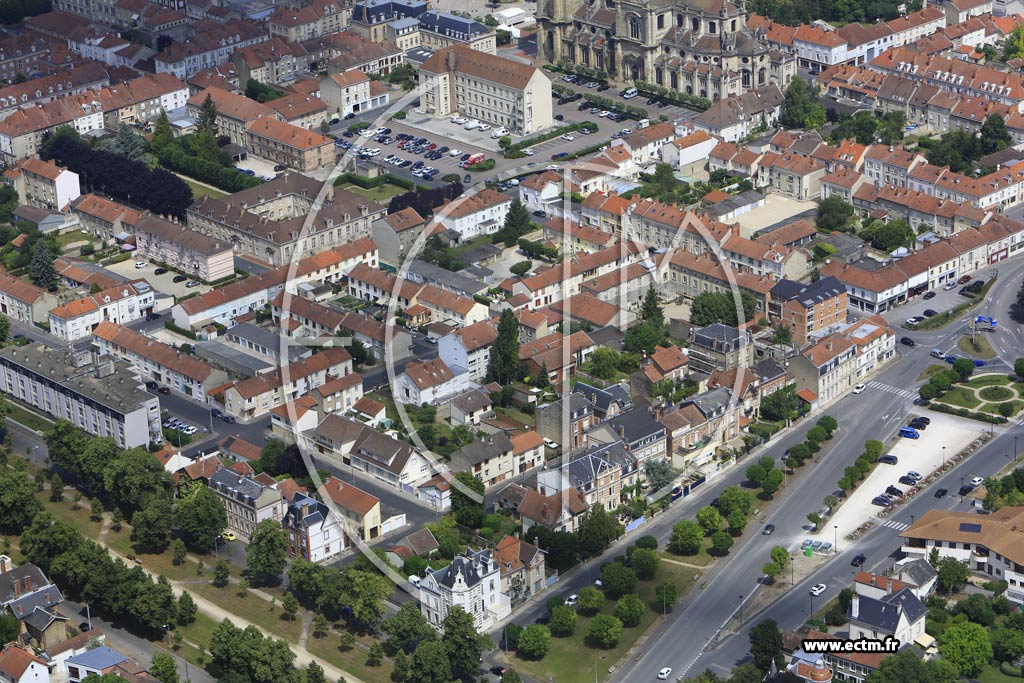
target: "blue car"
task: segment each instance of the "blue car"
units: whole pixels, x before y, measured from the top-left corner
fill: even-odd
[[[950,354],[946,356],[945,356],[944,360],[951,365],[955,363],[958,358],[954,355]]]
[[[973,359],[973,363],[975,368],[985,367],[987,364],[987,362],[983,360],[977,359]]]

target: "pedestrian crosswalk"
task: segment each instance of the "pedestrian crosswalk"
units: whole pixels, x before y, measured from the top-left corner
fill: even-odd
[[[893,520],[889,520],[881,524],[882,528],[883,527],[895,529],[898,531],[902,531],[908,528],[909,524],[904,523]]]
[[[911,389],[897,387],[876,381],[869,381],[866,385],[867,387],[895,394],[905,398],[915,398],[919,395],[917,392]]]

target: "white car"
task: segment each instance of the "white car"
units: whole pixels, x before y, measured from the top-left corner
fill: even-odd
[[[481,123],[477,128],[481,131],[486,131],[490,129],[491,127],[490,125],[485,123]]]
[[[657,675],[657,680],[667,680],[672,673],[672,669],[669,667],[663,667]]]
[[[462,151],[459,149],[451,149],[448,154],[451,157],[458,157],[462,155]]]
[[[980,477],[975,477],[971,479],[970,484],[975,488],[982,485],[984,483],[984,479]]]
[[[952,281],[943,286],[943,290],[948,291],[954,289],[958,286],[957,285],[956,281]]]
[[[502,127],[493,131],[490,137],[493,139],[497,139],[503,136],[509,135],[509,131],[506,128]]]
[[[147,267],[148,266],[147,262],[143,261],[136,261],[134,265],[136,269],[143,269]]]
[[[481,125],[479,121],[475,120],[471,120],[463,126],[465,130],[473,130],[479,128]]]
[[[514,187],[519,186],[520,184],[520,180],[516,178],[511,178],[506,181],[509,186]]]
[[[564,602],[565,606],[575,607],[578,603],[578,594],[572,594],[566,598]]]
[[[820,583],[813,586],[810,590],[810,594],[813,596],[819,596],[824,593],[827,588],[826,584]]]
[[[572,135],[567,133],[561,136],[563,140],[571,142],[575,140],[575,137]]]
[[[855,394],[859,394],[863,392],[866,388],[867,387],[863,384],[858,384],[853,388],[852,393]]]
[[[373,137],[377,134],[376,131],[368,128],[361,130],[359,136],[368,138]]]
[[[534,155],[534,151],[532,149],[528,148],[523,150],[523,153],[527,156],[532,156]]]
[[[544,445],[548,448],[557,449],[559,446],[559,444],[549,438],[544,438]]]

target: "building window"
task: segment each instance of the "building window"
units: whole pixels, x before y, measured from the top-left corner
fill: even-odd
[[[639,17],[635,15],[630,15],[627,20],[628,21],[629,35],[631,39],[640,39],[640,24]]]

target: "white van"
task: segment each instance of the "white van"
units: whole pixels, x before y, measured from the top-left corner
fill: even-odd
[[[479,121],[474,119],[469,121],[463,126],[465,130],[473,130],[479,128],[481,124]]]
[[[635,88],[628,88],[622,92],[622,97],[627,100],[634,98],[638,95],[638,90]]]

